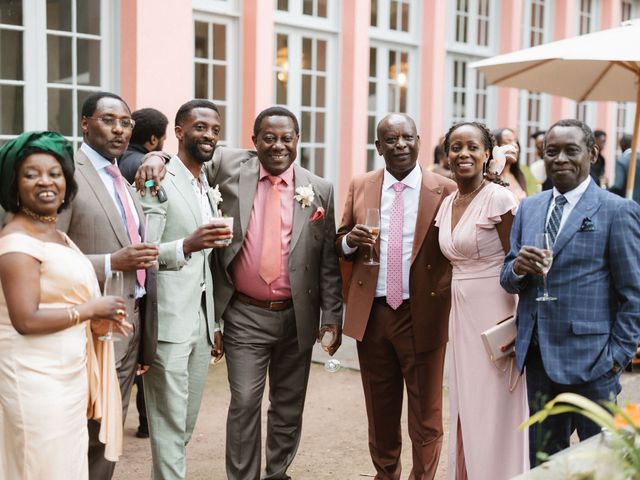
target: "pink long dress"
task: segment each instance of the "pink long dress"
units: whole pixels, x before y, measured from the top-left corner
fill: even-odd
[[[499,284],[499,276],[505,254],[495,226],[506,212],[515,213],[517,201],[508,189],[490,182],[474,198],[453,230],[451,221],[454,192],[444,200],[436,218],[436,224],[439,228],[439,241],[442,252],[452,262],[452,305],[450,317],[450,369],[449,376],[451,421],[448,466],[448,478],[457,480],[464,479],[465,467],[468,480],[503,480],[517,475],[528,469],[528,435],[526,431],[518,431],[518,427],[528,416],[525,382],[522,377],[513,392],[509,391],[509,371],[502,372],[490,361],[481,339],[481,333],[516,311],[516,297],[505,292]]]

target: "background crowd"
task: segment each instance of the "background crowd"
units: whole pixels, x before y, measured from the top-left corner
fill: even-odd
[[[521,148],[511,128],[489,129],[477,121],[453,124],[436,150],[437,174],[417,164],[421,141],[412,117],[390,113],[377,124],[375,147],[386,166],[352,179],[336,233],[333,185],[296,164],[300,131],[297,117],[284,107],[270,107],[258,115],[250,133],[255,151],[217,146],[224,119],[213,102],[195,99],[182,105],[175,115],[176,156],[161,153],[168,119],[151,108],[131,113],[122,97],[99,91],[85,100],[80,118],[84,141],[75,156],[62,136],[53,132],[26,132],[0,148],[1,205],[9,214],[0,233],[0,473],[7,478],[110,478],[122,447],[122,425],[137,374],[141,436],[151,435],[153,478],[187,478],[185,451],[197,419],[209,361],[226,356],[231,397],[226,430],[226,470],[228,479],[285,479],[298,447],[313,344],[319,340],[331,355],[340,347],[342,332],[356,339],[369,428],[369,448],[377,479],[400,479],[402,391],[406,388],[412,456],[410,479],[434,479],[443,443],[442,388],[445,351],[449,342],[451,420],[448,476],[452,478],[511,478],[538,463],[537,452],[550,454],[565,448],[574,429],[582,440],[599,432],[592,422],[567,414],[521,432],[517,427],[545,401],[566,390],[600,401],[620,393],[619,374],[635,355],[640,333],[640,258],[634,248],[640,238],[640,206],[606,191],[602,156],[603,134],[576,120],[562,120],[534,136],[540,159],[529,168],[519,161]],[[482,345],[481,334],[512,314],[517,316],[515,354],[493,363]],[[269,398],[264,470],[261,465],[261,402],[268,379]],[[120,275],[123,283],[120,294],[100,296],[100,289]],[[119,341],[101,340],[111,324]],[[540,233],[551,239],[546,246],[536,243]],[[537,301],[548,288],[553,301]],[[41,398],[55,399],[43,410]]]

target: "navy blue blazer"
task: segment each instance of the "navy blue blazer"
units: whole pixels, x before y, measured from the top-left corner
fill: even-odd
[[[640,332],[640,205],[599,188],[592,179],[587,189],[568,217],[555,242],[553,264],[548,276],[548,290],[558,301],[536,302],[536,297],[542,294],[542,276],[528,275],[520,279],[513,273],[513,264],[522,245],[534,245],[535,235],[544,232],[547,213],[552,199],[552,189],[523,200],[515,218],[511,233],[511,248],[501,271],[501,286],[510,293],[518,294],[516,356],[518,367],[522,371],[536,320],[541,354],[546,373],[554,382],[562,384],[576,384],[594,380],[610,370],[615,362],[624,367],[635,354]]]

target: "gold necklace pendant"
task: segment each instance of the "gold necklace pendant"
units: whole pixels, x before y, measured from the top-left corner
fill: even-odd
[[[454,205],[458,204],[462,201],[470,197],[475,194],[482,188],[485,183],[485,179],[483,179],[478,186],[473,191],[466,194],[460,195],[459,189],[453,201]]]
[[[54,216],[40,215],[32,211],[26,207],[22,206],[21,211],[28,216],[33,219],[44,223],[53,223],[57,221],[57,216]]]

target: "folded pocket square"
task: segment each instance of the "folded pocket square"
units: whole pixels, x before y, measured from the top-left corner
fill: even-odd
[[[588,217],[583,219],[579,232],[588,232],[595,231],[595,225]]]
[[[318,207],[318,209],[314,212],[309,221],[312,222],[320,220],[324,218],[325,216],[325,211],[323,207]]]

